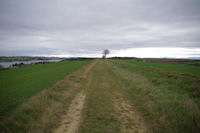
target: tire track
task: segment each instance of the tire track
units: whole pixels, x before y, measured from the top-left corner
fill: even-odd
[[[115,93],[113,100],[114,106],[117,112],[117,117],[121,124],[121,132],[124,133],[145,133],[147,131],[146,128],[145,124],[142,118],[137,112],[133,110],[133,108],[129,102],[124,99],[123,98],[120,93]]]
[[[86,99],[86,94],[83,89],[82,91],[78,93],[72,101],[72,102],[69,107],[67,113],[63,118],[61,122],[59,127],[56,129],[55,129],[54,133],[77,133],[82,119],[82,114],[84,106]],[[96,61],[95,61],[86,67],[82,77],[87,81],[86,85],[82,83],[81,86],[84,87],[88,88],[90,86],[91,82],[91,73],[90,75],[88,74],[93,67],[96,63]]]
[[[74,99],[69,107],[69,109],[66,116],[64,117],[62,122],[61,123],[60,127],[57,129],[56,129],[54,133],[76,133],[78,130],[79,124],[80,126],[82,112],[84,105],[86,97],[86,96],[83,91],[79,93]]]
[[[110,88],[112,91],[112,97],[113,103],[116,113],[116,117],[120,123],[121,126],[120,127],[122,133],[143,133],[147,132],[147,127],[142,117],[141,116],[134,107],[124,96],[122,91],[121,91],[124,86],[121,85],[119,80],[113,72],[110,66],[109,67],[107,63],[107,74],[105,77],[105,81],[107,85],[107,88]]]

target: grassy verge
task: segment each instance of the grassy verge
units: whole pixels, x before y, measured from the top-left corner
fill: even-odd
[[[168,132],[177,132],[192,133],[190,132],[198,133],[200,130],[200,104],[199,95],[200,85],[199,78],[188,75],[183,75],[175,73],[171,70],[164,72],[154,68],[150,67],[145,67],[134,63],[130,63],[125,61],[117,60],[119,61],[112,61],[108,63],[110,68],[119,80],[118,81],[120,82],[122,91],[126,96],[134,105],[144,118],[149,128],[149,132],[157,133]]]
[[[112,104],[112,89],[108,87],[105,81],[106,72],[104,68],[105,64],[101,61],[99,61],[94,67],[91,71],[89,76],[91,81],[88,81],[89,83],[87,90],[87,103],[84,112],[83,117],[83,121],[80,128],[79,132],[82,133],[115,133],[120,132],[119,122],[116,120],[115,116],[115,112],[114,108]]]
[[[37,94],[44,89],[48,88],[59,80],[63,79],[64,77],[70,73],[75,71],[82,66],[91,62],[92,61],[70,61],[68,62],[53,63],[47,64],[37,65],[33,66],[29,66],[21,68],[12,69],[10,70],[0,71],[0,119],[1,119],[7,115],[9,115],[16,107],[20,105],[26,101],[31,97]]]
[[[71,74],[64,79],[59,81],[51,87],[47,89],[43,90],[39,93],[31,98],[29,100],[18,107],[10,115],[3,119],[0,123],[0,128],[1,132],[16,132],[14,133],[28,132],[32,133],[37,132],[37,133],[52,132],[52,128],[53,129],[58,126],[59,122],[60,121],[63,114],[65,114],[66,109],[69,105],[76,94],[81,88],[81,83],[83,79],[84,69],[85,68],[82,68],[77,71]]]

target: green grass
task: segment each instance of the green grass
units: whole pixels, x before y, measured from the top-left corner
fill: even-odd
[[[81,72],[84,75],[84,71],[82,71],[73,76],[75,84],[70,86],[73,91],[76,83],[80,85],[77,91],[80,89],[85,91],[86,95],[86,103],[83,112],[82,121],[79,130],[80,133],[99,133],[103,132],[108,133],[113,133],[122,132],[121,128],[122,124],[117,115],[118,113],[114,105],[113,100],[116,94],[120,93],[121,97],[130,104],[132,111],[137,113],[141,117],[148,132],[153,133],[200,133],[200,86],[199,67],[195,66],[180,64],[150,63],[137,62],[129,60],[98,60],[97,62],[87,75],[83,76],[80,76]],[[18,131],[36,131],[37,127],[42,127],[42,124],[34,125],[42,115],[49,113],[44,119],[48,124],[50,121],[50,126],[46,125],[46,129],[49,129],[53,123],[58,123],[59,119],[55,122],[56,113],[51,113],[51,112],[67,110],[62,107],[66,100],[68,106],[73,98],[74,98],[76,91],[70,97],[72,98],[66,97],[72,92],[68,92],[65,96],[63,92],[70,90],[70,88],[63,86],[66,82],[50,89],[46,89],[52,86],[54,83],[73,71],[75,71],[82,66],[89,63],[91,61],[74,61],[72,62],[68,62],[54,63],[42,65],[38,65],[8,70],[0,72],[0,109],[2,117],[9,114],[4,113],[7,111],[15,116],[13,122],[1,125],[4,127],[13,127],[14,128],[8,131],[15,131],[19,127]],[[26,106],[19,111],[12,112],[16,107],[23,103],[31,106]],[[34,95],[38,96],[31,102],[27,100]],[[42,91],[44,89],[44,93],[38,93]],[[45,105],[47,109],[43,109]],[[34,123],[30,121],[34,119]],[[50,133],[50,130],[45,131]]]
[[[185,64],[189,64],[194,65],[195,64],[196,65],[200,65],[200,61],[193,61],[191,62],[185,62]]]
[[[86,91],[87,91],[87,102],[84,113],[83,117],[83,121],[80,128],[79,133],[116,133],[120,132],[120,125],[116,118],[115,117],[115,112],[112,101],[112,88],[107,87],[106,84],[106,77],[108,73],[107,72],[105,68],[105,64],[98,62],[91,71],[90,74],[90,78],[88,82],[90,82]]]
[[[121,85],[122,92],[124,92],[124,94],[135,106],[145,119],[147,124],[149,128],[149,132],[157,133],[168,132],[172,132],[177,133],[181,132],[188,133],[196,133],[200,132],[200,86],[199,77],[192,77],[189,75],[183,75],[178,72],[174,73],[180,65],[178,64],[166,64],[158,65],[161,69],[161,70],[156,66],[150,67],[148,63],[139,63],[131,61],[126,61],[120,60],[114,61],[114,60],[110,62],[110,68],[115,74],[118,79],[118,81]],[[174,66],[167,71],[169,65]],[[190,66],[184,68],[185,70],[189,70]],[[153,62],[149,64],[154,64]]]
[[[67,61],[69,62],[64,62],[45,64],[30,66],[19,68],[9,69],[11,70],[0,71],[0,119],[7,115],[11,112],[18,106],[26,101],[31,97],[39,93],[41,90],[46,89],[52,85],[57,81],[62,79],[67,75],[70,73],[75,71],[82,66],[91,62],[92,61]]]
[[[155,63],[145,62],[141,62],[126,60],[126,62],[130,63],[144,67],[150,67],[163,70],[171,72],[173,72],[185,74],[191,74],[193,75],[200,76],[200,68],[199,66],[195,66],[183,64],[175,64],[159,63]]]

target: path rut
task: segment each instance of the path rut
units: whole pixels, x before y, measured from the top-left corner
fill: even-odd
[[[63,119],[59,128],[55,130],[55,132],[53,133],[76,133],[78,130],[79,125],[81,121],[81,116],[85,101],[86,95],[85,96],[84,92],[80,92],[74,99],[69,107],[69,109],[66,116]]]
[[[55,129],[54,133],[77,133],[82,119],[82,113],[86,99],[86,95],[83,89],[82,91],[78,93],[72,101],[72,102],[69,107],[67,113],[63,118],[61,122],[59,127],[56,129]],[[85,70],[82,76],[85,80],[88,80],[88,82],[86,86],[85,86],[86,88],[89,87],[91,81],[90,80],[90,76],[88,76],[88,74],[93,67],[96,63],[96,61],[95,61],[89,65],[86,68],[85,66]],[[83,83],[82,86],[84,86]]]
[[[120,93],[116,93],[113,99],[114,105],[118,115],[117,116],[117,117],[121,124],[121,132],[124,133],[145,133],[147,131],[146,128],[145,124],[142,118],[137,112],[138,111],[134,111],[133,108],[130,103],[123,98]]]

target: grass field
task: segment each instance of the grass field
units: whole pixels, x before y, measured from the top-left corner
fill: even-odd
[[[137,62],[132,60],[119,60],[103,59],[105,60],[87,61],[67,62],[35,66],[28,71],[26,67],[2,72],[7,73],[0,79],[5,81],[4,85],[11,86],[6,89],[2,90],[1,97],[5,93],[8,98],[11,94],[28,95],[26,98],[22,97],[24,103],[28,104],[13,116],[12,122],[8,122],[2,126],[6,132],[12,131],[19,132],[25,131],[30,132],[54,132],[61,131],[69,133],[109,133],[200,133],[200,79],[199,75],[200,71],[199,66],[195,66],[180,64],[150,63]],[[44,85],[43,81],[50,83],[46,86],[40,87],[36,86],[29,90],[16,92],[15,87],[13,83],[23,82],[28,77],[32,75],[36,78],[33,84],[30,79],[25,82],[33,85],[39,83]],[[65,79],[63,79],[65,75],[78,69],[75,74],[69,76]],[[35,95],[37,96],[27,103],[24,99]],[[24,73],[22,77],[16,73],[22,69]],[[62,80],[57,85],[53,85],[58,79]],[[9,77],[18,80],[18,82],[12,81]],[[46,89],[48,92],[42,90],[48,87],[53,89]],[[46,72],[48,76],[42,77]],[[3,102],[9,102],[6,98]],[[41,66],[41,71],[37,71]],[[32,91],[37,87],[37,91]],[[85,65],[84,70],[81,66]],[[13,77],[8,75],[15,74]],[[64,85],[65,91],[62,90]],[[9,94],[6,90],[10,90]],[[10,103],[15,102],[10,100]],[[74,68],[69,70],[68,68]],[[60,75],[58,77],[54,75]],[[27,92],[22,94],[22,92]]]
[[[52,85],[57,81],[62,79],[67,75],[70,73],[75,71],[82,66],[89,63],[91,61],[71,61],[67,62],[53,63],[41,65],[29,66],[21,68],[17,68],[3,71],[0,71],[0,118],[4,117],[7,114],[19,105],[28,100],[30,97],[35,95],[41,91],[41,90],[46,89]]]
[[[112,61],[112,63],[116,65],[111,65],[113,71],[119,79],[120,83],[125,87],[124,91],[129,99],[130,99],[141,113],[146,120],[152,132],[187,132],[187,133],[200,131],[200,110],[199,112],[200,104],[200,86],[199,77],[194,77],[189,74],[194,74],[194,71],[181,71],[184,70],[190,70],[193,66],[174,64],[146,63],[137,63],[134,61],[121,61]],[[200,69],[195,67],[195,71],[198,75]],[[185,72],[190,75],[181,75]],[[179,69],[182,65],[185,68]],[[170,66],[170,68],[167,67]]]
[[[198,76],[200,76],[200,70],[199,72],[200,67],[199,66],[195,66],[183,64],[174,64],[160,63],[140,62],[127,60],[126,62],[138,65],[142,67],[150,67],[163,70],[176,73],[183,74],[190,74]]]

